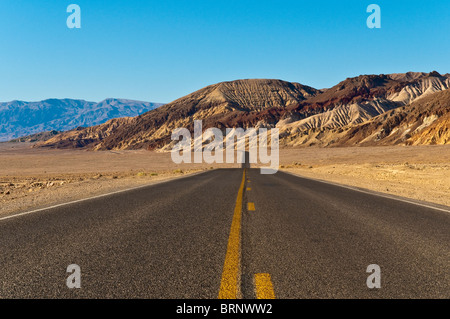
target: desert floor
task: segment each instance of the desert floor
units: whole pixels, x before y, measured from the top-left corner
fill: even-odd
[[[392,146],[370,147],[334,148],[310,148],[283,150],[279,153],[283,169],[304,176],[357,187],[443,205],[450,206],[450,145],[438,145],[436,146]]]
[[[96,152],[80,150],[65,150],[33,149],[29,143],[0,143],[0,214],[3,214],[41,208],[57,204],[158,182],[214,168],[240,166],[236,164],[176,164],[172,162],[170,154],[140,150],[136,151],[112,151]],[[331,148],[314,148],[280,149],[280,169],[304,176],[343,184],[440,204],[450,206],[450,145],[443,146],[414,146]]]

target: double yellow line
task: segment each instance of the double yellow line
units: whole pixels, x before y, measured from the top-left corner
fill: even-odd
[[[242,213],[243,199],[246,176],[246,168],[244,170],[236,201],[228,243],[222,276],[221,284],[219,294],[219,299],[237,299],[242,297],[240,288],[241,274],[240,263],[241,247],[240,240]],[[260,273],[262,274],[255,274],[256,297],[259,299],[275,299],[275,296],[271,279],[269,274]],[[253,206],[248,209],[250,210],[255,210],[253,202]]]

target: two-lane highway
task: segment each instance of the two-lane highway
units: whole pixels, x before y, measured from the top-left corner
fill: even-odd
[[[221,169],[137,189],[5,219],[0,216],[0,298],[219,298],[224,282],[236,280],[239,298],[255,298],[259,294],[271,298],[450,298],[450,213],[444,211],[369,194],[280,172],[274,175],[260,175],[257,169],[248,169],[243,183],[243,169]],[[81,289],[69,289],[66,285],[66,269],[71,263],[81,266]],[[381,289],[368,289],[366,267],[375,263],[381,267]]]

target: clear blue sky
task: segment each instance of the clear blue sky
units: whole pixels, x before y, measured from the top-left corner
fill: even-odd
[[[450,72],[450,0],[411,1],[401,0],[306,1],[246,0],[158,0],[107,0],[0,0],[0,101],[21,100],[33,101],[49,98],[79,98],[96,101],[109,97],[126,98],[157,102],[168,102],[210,84],[224,81],[247,78],[274,78],[298,82],[318,88],[329,87],[348,77],[356,75],[435,70],[444,73]],[[381,6],[382,13],[382,29],[368,29],[366,7],[373,2]],[[66,8],[73,2],[81,7],[82,29],[68,29]]]

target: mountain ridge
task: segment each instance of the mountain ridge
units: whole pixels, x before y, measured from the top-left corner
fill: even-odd
[[[450,74],[442,75],[435,71],[429,73],[417,72],[410,72],[402,74],[361,75],[353,78],[348,78],[329,89],[320,90],[298,83],[272,79],[251,79],[222,82],[208,86],[178,99],[159,108],[122,122],[118,121],[103,125],[73,132],[61,133],[38,146],[60,148],[72,147],[77,145],[94,150],[125,149],[155,149],[168,150],[173,144],[171,133],[175,128],[184,127],[193,132],[193,121],[200,118],[203,122],[203,128],[216,127],[223,130],[229,127],[252,127],[279,128],[281,142],[285,145],[293,145],[288,140],[295,140],[297,135],[307,136],[310,131],[328,131],[339,130],[348,126],[357,126],[387,112],[410,105],[419,100],[448,89],[450,85]],[[297,143],[295,145],[314,145],[312,135],[310,140]],[[331,141],[324,143],[318,143],[326,146],[335,143]]]
[[[68,99],[57,99],[51,98],[40,101],[30,102],[17,100],[0,103],[0,141],[5,141],[47,131],[66,131],[81,126],[88,127],[97,125],[105,122],[113,118],[128,116],[133,117],[163,105],[159,103],[146,102],[123,99],[117,99],[111,98],[98,102],[92,102],[84,100]]]

